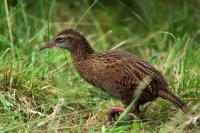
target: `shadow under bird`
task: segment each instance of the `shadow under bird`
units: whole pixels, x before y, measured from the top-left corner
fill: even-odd
[[[180,108],[183,112],[187,112],[188,109],[182,101],[178,97],[168,90],[168,85],[165,79],[160,72],[153,67],[144,60],[138,57],[127,52],[121,51],[114,51],[116,50],[102,52],[98,52],[94,51],[88,42],[85,37],[78,32],[71,29],[66,29],[59,33],[51,40],[46,43],[40,50],[56,46],[68,50],[71,54],[73,64],[75,68],[82,78],[92,85],[105,91],[115,98],[119,100],[127,107],[134,99],[134,94],[136,89],[139,84],[145,77],[150,76],[152,81],[142,90],[141,94],[138,99],[136,105],[130,112],[137,116],[140,112],[140,106],[146,103],[154,100],[159,97],[160,97],[174,104],[175,106]],[[108,114],[108,118],[111,122],[115,117],[116,115],[125,110],[125,108],[119,107],[111,107]]]

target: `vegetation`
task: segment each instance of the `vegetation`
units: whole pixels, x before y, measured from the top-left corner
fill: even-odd
[[[90,0],[86,1],[57,1],[53,0],[35,1],[15,0],[9,1],[5,0],[0,2],[0,14],[1,18],[0,25],[0,132],[92,132],[124,132],[128,131],[137,132],[188,132],[198,132],[198,126],[191,129],[184,130],[184,123],[189,119],[183,113],[168,102],[158,99],[142,108],[142,113],[143,119],[136,119],[132,124],[117,126],[108,124],[106,120],[106,114],[109,107],[114,105],[123,106],[120,102],[112,98],[106,93],[90,85],[81,79],[73,67],[69,53],[63,50],[57,48],[43,51],[39,51],[40,46],[58,32],[66,28],[75,28],[79,31],[84,34],[94,48],[98,51],[112,49],[116,49],[125,50],[144,58],[164,74],[170,85],[170,89],[184,100],[196,115],[200,110],[200,68],[200,17],[199,0],[171,0],[167,1],[151,0],[146,1],[136,0],[132,2],[119,0],[108,1],[104,0],[94,1]]]

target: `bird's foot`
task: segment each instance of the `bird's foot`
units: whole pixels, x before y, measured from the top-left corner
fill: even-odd
[[[125,109],[126,108],[121,107],[117,107],[114,106],[110,107],[108,114],[108,121],[111,123],[115,121],[116,121],[120,114],[121,113],[123,113]],[[138,108],[136,108],[136,109],[129,113],[130,114],[126,117],[128,118],[125,118],[125,121],[129,122],[136,118],[138,118],[138,116],[139,112],[140,112]]]
[[[121,113],[126,109],[122,107],[117,107],[113,106],[111,107],[110,108],[108,114],[108,121],[111,122],[116,121],[117,118],[120,114]]]

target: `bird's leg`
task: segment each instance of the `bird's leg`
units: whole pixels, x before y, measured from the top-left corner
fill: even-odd
[[[138,118],[140,113],[140,109],[138,104],[136,107],[135,105],[135,108],[130,112],[133,119],[134,118]]]
[[[135,105],[135,107],[132,111],[132,113],[136,115],[137,117],[140,113],[140,109],[138,104],[136,107]]]
[[[116,121],[116,116],[117,118],[120,114],[120,113],[124,112],[125,108],[123,107],[117,107],[113,106],[111,107],[110,108],[108,114],[108,119],[110,122],[115,121]],[[138,104],[130,113],[130,115],[129,119],[130,117],[129,121],[131,119],[132,120],[137,117],[138,117],[140,113],[140,109]]]
[[[121,115],[119,114],[121,113],[126,109],[122,107],[117,107],[113,106],[111,107],[110,108],[108,114],[108,119],[111,123],[111,121],[115,121],[117,116]]]

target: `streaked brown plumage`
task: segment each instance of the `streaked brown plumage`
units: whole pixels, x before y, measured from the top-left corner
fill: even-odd
[[[133,95],[137,86],[146,76],[151,76],[152,80],[148,86],[143,90],[137,102],[136,108],[132,111],[139,114],[139,106],[155,99],[158,97],[162,97],[164,99],[169,101],[181,109],[182,109],[185,113],[187,109],[182,101],[168,90],[168,85],[161,73],[142,59],[136,56],[123,51],[116,51],[96,52],[92,49],[88,42],[82,35],[72,29],[68,29],[61,32],[52,40],[48,42],[42,49],[48,48],[53,46],[57,46],[69,50],[71,54],[73,63],[80,76],[88,82],[96,87],[101,89],[107,92],[112,96],[120,100],[124,105],[128,105],[134,100]],[[113,110],[115,113],[117,109],[112,108],[110,115],[111,115]],[[119,111],[123,111],[120,108]]]

